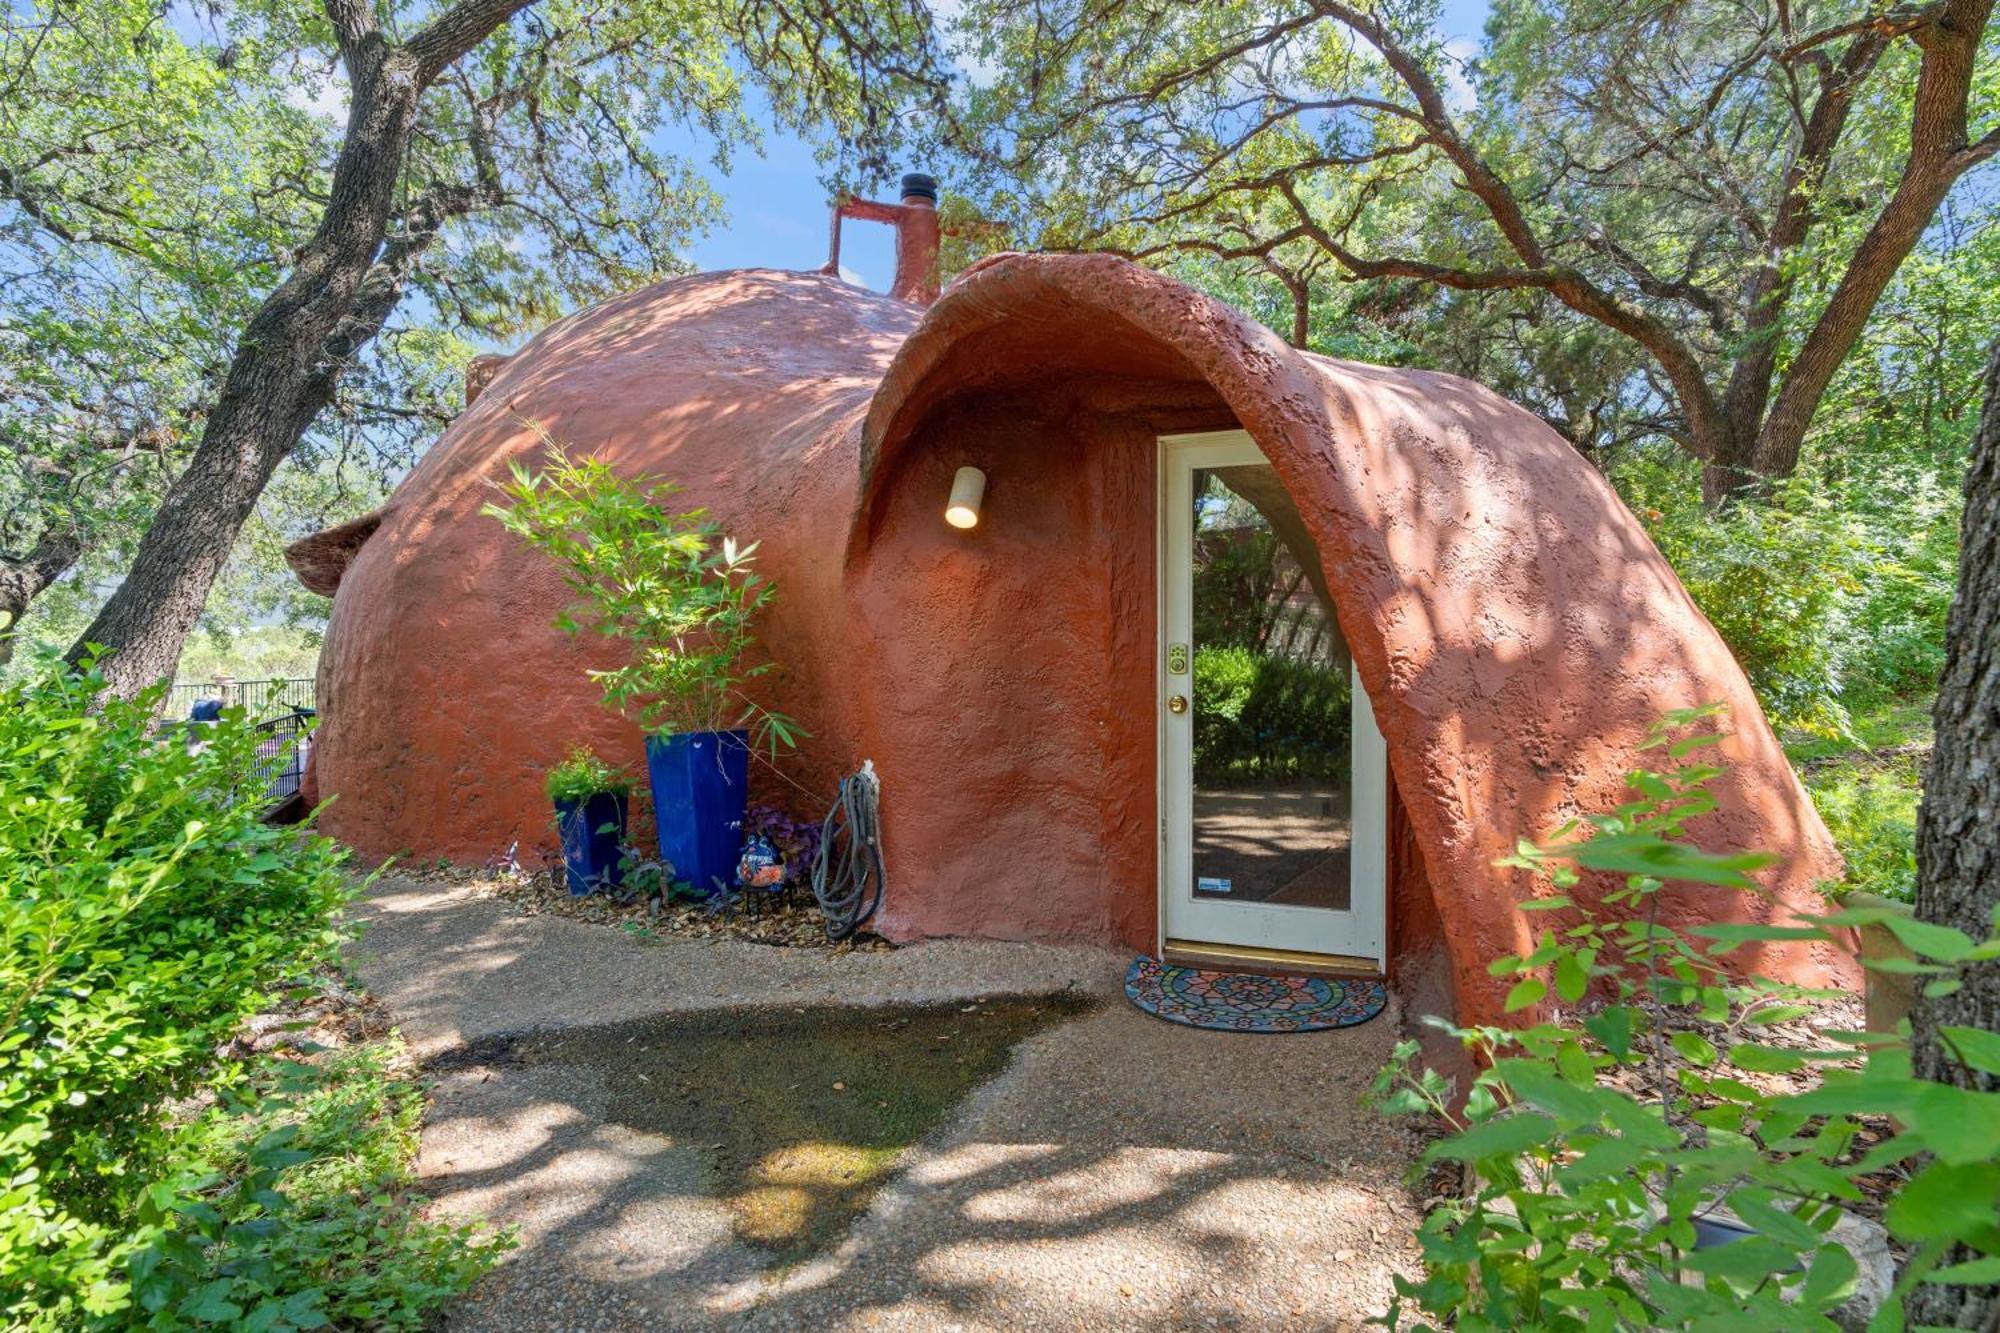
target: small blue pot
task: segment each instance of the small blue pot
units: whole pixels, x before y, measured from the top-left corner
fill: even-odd
[[[573,896],[586,895],[605,888],[617,888],[622,882],[622,852],[627,824],[628,798],[622,793],[598,792],[580,800],[557,800],[555,804],[568,888]]]
[[[749,743],[747,730],[681,732],[646,738],[647,760],[661,859],[672,867],[673,879],[691,884],[701,895],[712,896],[734,881],[743,839],[746,814]]]

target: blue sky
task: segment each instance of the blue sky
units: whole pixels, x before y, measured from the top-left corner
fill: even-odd
[[[764,123],[765,154],[738,153],[729,176],[714,175],[714,182],[725,201],[728,221],[688,249],[695,266],[703,271],[743,267],[814,269],[825,263],[828,239],[828,202],[811,149],[799,139]],[[843,230],[842,264],[872,289],[885,290],[893,270],[893,234],[887,227],[856,222]],[[1440,9],[1440,26],[1468,55],[1482,34],[1490,0],[1443,0]],[[903,163],[904,170],[924,170],[926,163]]]

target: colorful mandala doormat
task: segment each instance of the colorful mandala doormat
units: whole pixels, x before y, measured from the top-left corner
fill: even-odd
[[[1309,977],[1276,977],[1205,970],[1166,964],[1142,955],[1132,962],[1125,979],[1125,994],[1137,1008],[1168,1021],[1199,1028],[1241,1032],[1278,1034],[1316,1031],[1354,1026],[1377,1016],[1387,1004],[1386,988],[1379,981]]]

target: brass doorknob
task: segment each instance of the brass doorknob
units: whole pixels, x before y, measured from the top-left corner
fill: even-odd
[[[1178,693],[1169,697],[1167,701],[1167,709],[1174,714],[1183,714],[1188,710],[1189,704],[1187,697]]]

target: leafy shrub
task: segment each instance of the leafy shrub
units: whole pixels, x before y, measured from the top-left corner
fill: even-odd
[[[1868,524],[1872,553],[1864,572],[1860,604],[1850,617],[1857,630],[1857,641],[1843,669],[1843,693],[1850,709],[1869,708],[1893,699],[1934,693],[1943,668],[1946,620],[1958,577],[1960,495],[1939,485],[1916,486],[1895,505],[1891,517]]]
[[[1824,735],[1844,735],[1849,721],[1843,697],[1846,674],[1858,644],[1853,619],[1860,606],[1861,573],[1871,553],[1853,518],[1795,487],[1773,504],[1744,503],[1715,515],[1688,501],[1648,512],[1653,536],[1694,599],[1732,649],[1772,722]]]
[[[589,747],[579,744],[545,776],[545,789],[552,802],[580,801],[599,793],[629,795],[634,784],[628,770],[613,767],[599,757]]]
[[[201,746],[190,750],[179,727],[153,728],[159,689],[130,702],[101,696],[101,676],[57,673],[0,692],[0,1153],[0,1322],[10,1327],[63,1328],[234,1322],[269,1329],[314,1326],[339,1304],[319,1279],[332,1271],[393,1273],[397,1246],[433,1243],[401,1228],[397,1213],[361,1197],[325,1207],[350,1209],[346,1231],[299,1229],[290,1198],[313,1191],[303,1168],[328,1154],[298,1147],[298,1131],[275,1127],[256,1141],[215,1179],[188,1127],[191,1111],[210,1100],[246,1114],[273,1114],[247,1065],[226,1052],[241,1024],[331,960],[342,938],[332,919],[351,894],[339,851],[327,840],[263,823],[258,747],[265,738],[234,716],[200,730]],[[273,1306],[236,1300],[247,1283],[283,1295]],[[344,1256],[307,1260],[315,1234]],[[450,1279],[456,1260],[430,1270]],[[365,1302],[385,1316],[394,1301]]]
[[[1244,745],[1245,729],[1241,720],[1257,679],[1259,656],[1246,646],[1202,646],[1194,653],[1192,676],[1194,713],[1192,742],[1196,772],[1206,779],[1225,772]]]
[[[1195,771],[1203,782],[1251,781],[1274,778],[1339,780],[1349,771],[1351,731],[1351,684],[1346,671],[1263,654],[1241,646],[1205,646],[1195,651],[1193,669]]]
[[[335,1052],[315,1066],[274,1059],[254,1068],[245,1087],[178,1130],[173,1174],[146,1190],[138,1212],[142,1225],[130,1269],[143,1326],[174,1329],[195,1321],[278,1330],[322,1326],[421,1329],[441,1303],[469,1287],[512,1241],[478,1236],[471,1227],[425,1223],[404,1190],[424,1106],[423,1087],[412,1078],[401,1042],[392,1038]]]
[[[1402,1327],[1412,1305],[1444,1327],[1475,1329],[1833,1328],[1828,1315],[1853,1292],[1859,1266],[1832,1234],[1842,1203],[1861,1199],[1860,1178],[1907,1162],[1916,1174],[1886,1209],[1885,1225],[1914,1251],[1874,1327],[1902,1328],[1897,1298],[1920,1282],[1990,1283],[2000,1277],[2000,1095],[1914,1080],[1903,1042],[1878,1034],[1823,1032],[1835,1045],[1805,1052],[1757,1042],[1760,1029],[1807,1014],[1803,993],[1765,980],[1735,981],[1722,968],[1723,955],[1751,941],[1833,940],[1836,928],[1881,922],[1924,960],[1894,966],[1927,975],[1933,995],[1961,985],[1958,969],[2000,957],[2000,936],[1982,943],[1887,910],[1675,930],[1657,925],[1657,897],[1678,881],[1754,890],[1745,874],[1768,857],[1708,854],[1683,840],[1684,823],[1715,806],[1707,787],[1720,770],[1683,760],[1716,736],[1671,734],[1703,720],[1713,709],[1672,714],[1651,742],[1678,762],[1665,773],[1634,773],[1635,800],[1521,849],[1506,863],[1543,870],[1560,891],[1594,871],[1623,879],[1597,903],[1559,891],[1522,902],[1523,910],[1563,914],[1564,928],[1543,931],[1534,950],[1493,960],[1493,975],[1514,977],[1507,1010],[1568,1006],[1571,1023],[1538,1022],[1515,1031],[1434,1023],[1452,1033],[1485,1062],[1456,1117],[1452,1084],[1434,1071],[1415,1068],[1416,1042],[1403,1042],[1375,1086],[1388,1110],[1441,1116],[1454,1130],[1425,1159],[1464,1162],[1477,1182],[1469,1196],[1434,1208],[1419,1232],[1426,1272],[1419,1282],[1401,1278],[1385,1326]],[[1961,1027],[1943,1032],[1964,1068],[2000,1074],[2000,1036]],[[1770,1092],[1747,1076],[1844,1061],[1863,1048],[1864,1069],[1826,1068],[1819,1086],[1802,1094]],[[1725,1209],[1757,1234],[1718,1246],[1698,1248],[1695,1221]],[[1862,1116],[1895,1116],[1906,1129],[1867,1147]]]
[[[564,568],[564,579],[581,603],[557,617],[556,626],[573,635],[586,626],[627,643],[630,657],[621,667],[590,673],[602,686],[606,706],[630,715],[651,734],[748,726],[759,749],[794,744],[795,722],[758,704],[742,690],[745,682],[772,670],[772,663],[745,664],[754,642],[751,623],[775,596],[774,587],[753,570],[755,543],[743,547],[724,535],[702,508],[672,513],[662,506],[681,489],[659,478],[624,479],[595,457],[578,462],[552,446],[547,467],[538,474],[514,462],[511,481],[500,487],[509,504],[486,506],[485,512]]]
[[[10,1182],[0,1217],[0,1306],[16,1320],[62,1312],[106,1313],[126,1298],[118,1267],[135,1192],[166,1166],[169,1143],[159,1108],[214,1077],[214,1050],[281,987],[332,955],[337,939],[330,917],[348,896],[338,853],[328,842],[260,823],[255,732],[235,721],[207,729],[199,752],[151,729],[159,692],[93,707],[102,678],[55,675],[7,691],[0,713],[0,853],[8,887],[0,911],[0,1179]]]
[[[1691,594],[1736,655],[1772,722],[1827,737],[1847,737],[1851,713],[1933,690],[1943,661],[1945,621],[1956,580],[1960,499],[1940,477],[1962,475],[1963,464],[1915,474],[1866,457],[1852,461],[1857,473],[1837,478],[1809,469],[1778,488],[1767,501],[1745,501],[1717,514],[1702,509],[1691,481],[1671,467],[1627,460],[1614,478]]]
[[[1916,870],[1915,831],[1921,792],[1921,774],[1917,758],[1905,755],[1879,763],[1865,760],[1822,765],[1807,772],[1804,779],[1809,794],[1846,860],[1847,875],[1841,887],[1846,891],[1861,891],[1904,902],[1913,901]]]

